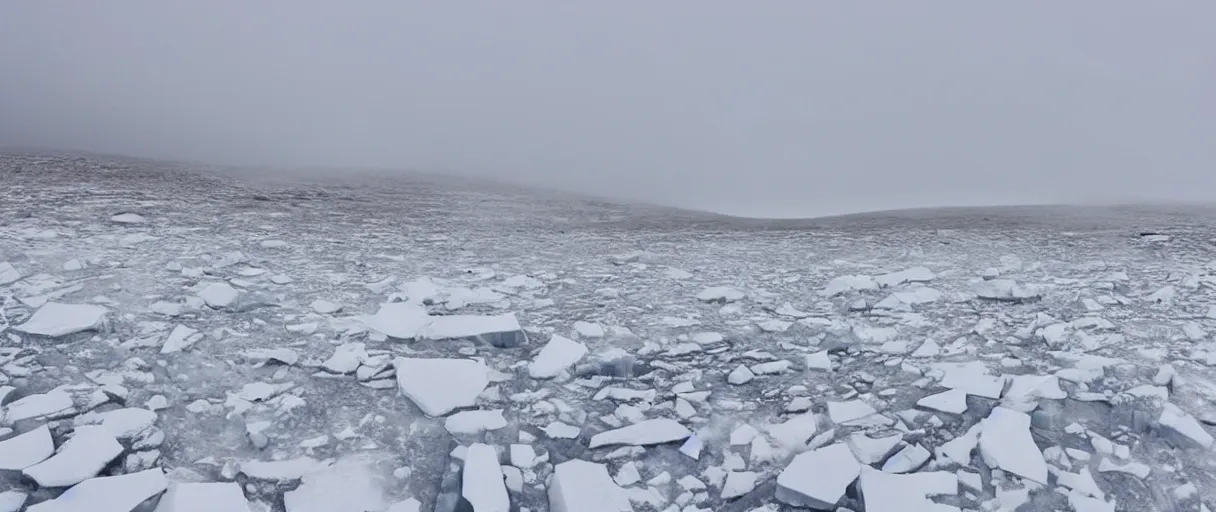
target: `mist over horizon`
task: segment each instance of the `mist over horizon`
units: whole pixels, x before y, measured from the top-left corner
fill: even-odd
[[[1191,0],[1152,5],[1122,0],[1103,2],[980,4],[951,0],[924,6],[886,2],[862,5],[780,1],[746,6],[721,0],[573,5],[473,3],[437,4],[218,1],[166,3],[130,0],[102,4],[81,1],[13,2],[0,5],[0,147],[35,146],[244,167],[405,169],[481,177],[604,197],[753,217],[804,217],[917,207],[1076,203],[1211,202],[1216,180],[1216,34],[1208,26],[1216,4]]]

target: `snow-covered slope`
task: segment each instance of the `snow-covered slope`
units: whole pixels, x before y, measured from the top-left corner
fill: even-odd
[[[317,512],[587,510],[774,512],[798,506],[860,511],[1037,510],[1203,510],[1216,500],[1212,450],[1216,405],[1216,225],[1210,210],[1124,208],[949,210],[770,223],[381,174],[300,183],[244,180],[174,164],[72,155],[2,154],[0,163],[0,426],[0,510],[133,510],[207,510]]]

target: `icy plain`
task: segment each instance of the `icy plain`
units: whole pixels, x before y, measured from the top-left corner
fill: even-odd
[[[758,221],[608,202],[424,176],[295,176],[290,180],[161,162],[72,154],[0,153],[0,511],[439,512],[772,512],[811,509],[856,511],[1208,511],[1216,504],[1216,340],[1216,213],[1202,208],[1008,208],[897,212],[802,221]]]

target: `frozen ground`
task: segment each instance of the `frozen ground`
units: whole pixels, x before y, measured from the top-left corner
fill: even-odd
[[[955,511],[1200,511],[1216,503],[1212,431],[1216,431],[1216,252],[1216,216],[1209,210],[1037,208],[906,212],[770,224],[429,179],[365,175],[342,182],[251,180],[155,162],[69,155],[3,154],[0,162],[0,511],[289,511],[293,512],[516,511],[775,511],[813,509],[876,512]]]

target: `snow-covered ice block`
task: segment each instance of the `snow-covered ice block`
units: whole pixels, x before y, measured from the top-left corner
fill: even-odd
[[[307,474],[322,471],[331,466],[330,463],[319,461],[310,457],[303,456],[291,459],[268,461],[251,460],[241,462],[239,466],[240,472],[253,479],[281,482],[297,481]]]
[[[985,462],[991,467],[1001,469],[1037,483],[1046,484],[1048,473],[1046,461],[1034,441],[1030,431],[1031,417],[1025,413],[1002,407],[996,407],[981,423],[981,431],[979,435],[979,447]]]
[[[401,303],[382,303],[375,315],[367,316],[364,320],[371,329],[391,338],[412,339],[418,337],[418,332],[430,322],[430,317],[427,313],[427,309],[420,304],[399,302]]]
[[[477,338],[499,347],[514,347],[526,342],[526,336],[513,313],[492,316],[466,315],[431,316],[422,305],[414,302],[392,302],[382,304],[375,314],[365,317],[363,321],[371,329],[393,338],[408,340],[419,339],[435,340]]]
[[[474,338],[497,347],[516,347],[526,343],[526,336],[513,312],[491,316],[469,315],[432,316],[429,323],[418,330],[417,339],[432,340],[461,339]]]
[[[1158,423],[1167,434],[1176,444],[1188,448],[1199,448],[1210,451],[1214,444],[1214,439],[1193,416],[1187,413],[1174,404],[1166,402],[1158,419]]]
[[[471,505],[473,510],[479,512],[509,512],[510,502],[508,492],[504,482],[503,472],[495,448],[487,444],[477,443],[470,446],[467,451],[462,476],[462,495]]]
[[[998,301],[1019,301],[1036,299],[1042,296],[1042,291],[1036,287],[1022,285],[1010,279],[990,279],[976,282],[973,287],[976,296],[982,299]]]
[[[56,302],[47,302],[41,307],[23,324],[13,327],[16,331],[28,334],[52,337],[59,337],[81,332],[96,330],[104,326],[109,310],[102,306],[87,304],[68,304]]]
[[[0,442],[0,470],[20,471],[46,460],[54,453],[54,443],[48,427],[44,424],[28,432]]]
[[[198,295],[206,305],[217,309],[229,307],[236,303],[239,296],[239,291],[225,282],[217,282],[209,285],[201,290]]]
[[[202,483],[186,482],[174,482],[168,486],[167,490],[161,498],[154,512],[250,512],[249,504],[239,484],[235,482],[206,482]]]
[[[629,426],[597,434],[590,439],[590,448],[612,445],[621,445],[644,446],[662,444],[684,440],[693,434],[690,430],[675,420],[661,418],[646,420]]]
[[[964,391],[968,394],[994,399],[1000,399],[1005,387],[1005,379],[1001,376],[990,375],[984,363],[979,361],[961,362],[933,363],[932,368],[943,372],[944,376],[939,383],[942,387]]]
[[[633,508],[625,491],[614,482],[604,465],[576,459],[556,465],[547,493],[549,502],[550,512],[632,512]]]
[[[108,464],[122,453],[123,447],[105,428],[98,426],[83,426],[77,428],[72,438],[65,443],[56,454],[40,463],[25,469],[23,473],[43,487],[68,487],[94,477]]]
[[[878,413],[874,408],[865,402],[860,400],[852,400],[845,402],[828,402],[827,405],[829,417],[834,424],[841,425],[846,425],[850,423]]]
[[[528,366],[529,375],[536,379],[545,379],[555,377],[578,362],[587,354],[588,350],[584,344],[559,335],[554,334],[546,345],[541,350],[533,361]]]
[[[490,430],[495,430],[507,427],[507,422],[503,415],[503,409],[493,410],[474,410],[458,412],[447,417],[445,421],[445,427],[448,432],[454,435],[474,435]]]
[[[871,276],[865,275],[846,275],[839,276],[829,281],[822,293],[825,297],[833,297],[847,292],[858,291],[875,290],[879,288],[878,284]]]
[[[871,438],[862,432],[857,432],[850,435],[846,442],[859,462],[869,465],[880,462],[893,452],[902,442],[902,435],[896,434],[878,438]]]
[[[967,392],[957,389],[951,389],[944,392],[931,395],[925,397],[916,402],[917,406],[929,409],[957,415],[963,414],[967,409]]]
[[[743,299],[747,295],[743,292],[730,286],[716,286],[714,287],[708,287],[704,289],[696,295],[697,299],[703,302],[715,302],[726,303],[735,302]]]
[[[146,218],[141,215],[135,213],[131,213],[121,213],[112,216],[110,220],[115,223],[122,224],[143,224],[147,222]]]
[[[958,508],[933,502],[928,497],[954,495],[958,493],[958,481],[956,474],[945,472],[927,472],[911,474],[894,474],[863,467],[860,474],[860,487],[866,512],[958,512]]]
[[[55,389],[45,393],[25,396],[6,405],[0,413],[0,421],[9,424],[28,419],[45,417],[64,413],[75,409],[75,402],[71,394],[61,389]]]
[[[312,471],[302,475],[301,483],[295,490],[284,493],[284,501],[286,512],[314,512],[382,510],[388,507],[389,503],[377,470],[378,459],[374,455],[363,453],[342,458],[331,465],[317,471]]]
[[[195,343],[201,336],[195,336],[199,331],[184,325],[177,325],[170,333],[162,345],[160,353],[165,354],[177,353],[187,349]]]
[[[11,284],[23,278],[20,272],[8,262],[0,262],[0,286]]]
[[[727,500],[743,496],[755,489],[759,473],[748,471],[733,471],[728,473],[721,490],[721,498]]]
[[[790,449],[796,449],[805,446],[808,440],[817,433],[817,421],[814,413],[804,413],[790,418],[783,422],[778,424],[769,425],[766,429],[774,441],[783,448]]]
[[[777,479],[776,499],[782,502],[796,507],[805,507],[819,509],[831,509],[844,495],[847,487],[857,479],[862,468],[847,445],[839,443],[798,454],[780,474]]]
[[[936,278],[936,274],[926,267],[922,267],[909,268],[901,271],[892,272],[874,277],[872,280],[882,287],[889,287],[907,283],[918,282],[929,282]]]
[[[480,362],[464,359],[431,359],[398,357],[393,362],[399,387],[402,393],[426,414],[433,417],[446,415],[455,409],[474,406],[477,398],[489,383],[490,369]]]
[[[8,491],[0,492],[0,512],[20,512],[25,503],[29,495],[25,492],[13,490]]]
[[[129,474],[89,479],[72,487],[55,499],[28,507],[27,512],[129,512],[143,502],[164,491],[169,483],[160,467]]]

